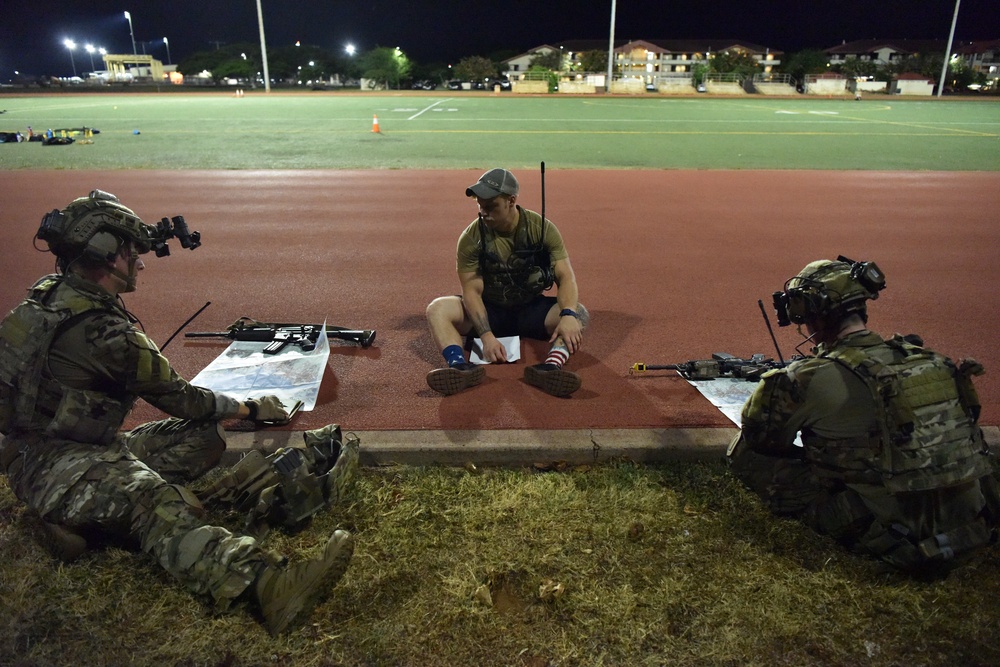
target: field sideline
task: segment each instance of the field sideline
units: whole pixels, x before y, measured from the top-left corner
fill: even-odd
[[[541,161],[560,169],[782,169],[1000,171],[1000,102],[974,100],[964,101],[907,100],[888,97],[857,102],[851,99],[621,98],[356,94],[249,94],[238,98],[227,92],[192,94],[74,94],[0,98],[7,111],[0,119],[0,132],[90,127],[99,130],[92,143],[46,148],[37,143],[0,145],[0,169],[323,169],[455,169],[497,162],[514,168],[535,167]],[[375,115],[381,132],[372,132]]]

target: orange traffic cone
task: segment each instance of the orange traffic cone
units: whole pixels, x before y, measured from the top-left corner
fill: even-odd
[[[380,133],[379,122],[377,116],[378,115],[375,115],[373,121],[372,132],[375,133]]]

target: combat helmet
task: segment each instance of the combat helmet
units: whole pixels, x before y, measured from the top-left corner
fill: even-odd
[[[36,238],[46,242],[51,252],[66,263],[82,258],[97,262],[113,261],[123,241],[132,241],[138,254],[149,252],[153,244],[156,229],[145,223],[129,208],[121,204],[115,195],[99,190],[92,190],[88,196],[75,199],[62,210],[54,210],[43,217]]]
[[[779,326],[786,326],[792,323],[801,324],[819,317],[841,318],[856,312],[867,322],[866,301],[878,298],[879,292],[886,287],[884,274],[874,262],[858,262],[839,255],[838,260],[820,260],[812,262],[805,267],[794,277],[786,281],[783,291],[773,293],[773,299]]]

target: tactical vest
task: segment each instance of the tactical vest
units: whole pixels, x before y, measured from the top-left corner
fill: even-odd
[[[848,368],[867,385],[875,400],[878,428],[866,441],[812,443],[807,449],[823,477],[824,472],[835,472],[846,482],[871,483],[878,480],[892,493],[923,491],[950,487],[980,478],[991,473],[985,442],[977,424],[979,401],[970,376],[982,368],[963,365],[962,371],[948,358],[907,341],[898,335],[884,341],[889,348],[889,355],[853,347],[836,348],[822,355]]]
[[[550,253],[545,243],[545,231],[549,223],[543,219],[540,238],[534,241],[529,238],[530,213],[524,211],[516,229],[512,251],[505,261],[491,247],[495,234],[480,219],[479,224],[480,241],[479,264],[484,283],[484,296],[493,295],[504,305],[518,305],[527,303],[554,285],[555,276]]]
[[[0,325],[0,430],[5,436],[28,432],[42,432],[47,436],[98,444],[108,444],[113,441],[134,401],[134,397],[113,398],[103,393],[66,387],[51,376],[47,368],[48,351],[58,331],[69,322],[97,310],[121,314],[114,303],[80,290],[61,288],[68,277],[51,275],[41,279],[31,288],[28,298],[10,312]]]
[[[276,525],[290,531],[299,530],[318,510],[342,500],[347,486],[352,482],[357,470],[360,442],[356,435],[350,433],[345,443],[339,425],[331,425],[322,430],[304,432],[305,446],[281,448],[266,456],[259,450],[251,450],[225,475],[199,493],[200,500],[208,507],[228,506],[247,513],[245,530],[260,541]]]

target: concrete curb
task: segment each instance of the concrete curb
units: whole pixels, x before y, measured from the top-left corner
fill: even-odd
[[[603,463],[618,459],[646,462],[721,460],[730,441],[737,432],[735,428],[703,428],[699,429],[610,429],[477,431],[467,430],[354,431],[361,441],[361,465],[372,466],[397,464],[414,465],[464,465],[468,463],[485,466],[519,467],[562,462],[574,465]],[[228,447],[221,464],[230,465],[247,451],[255,448],[270,451],[278,447],[300,443],[300,431],[228,432]]]
[[[427,430],[355,431],[361,442],[361,464],[367,466],[407,465],[422,466],[442,465],[461,466],[471,463],[480,466],[519,467],[564,463],[573,465],[596,464],[622,459],[643,463],[659,463],[677,461],[718,461],[723,459],[728,445],[737,432],[737,428],[680,428],[676,429],[586,429],[564,430]],[[220,465],[231,466],[253,448],[269,452],[281,447],[300,444],[302,431],[227,431],[227,447]],[[993,452],[1000,452],[1000,426],[985,426],[983,430],[987,444]]]
[[[736,428],[684,428],[680,429],[607,429],[479,431],[475,430],[429,430],[355,431],[361,442],[361,465],[378,466],[397,464],[422,466],[437,465],[461,466],[470,463],[480,466],[520,467],[563,462],[573,465],[595,464],[624,459],[644,463],[680,461],[719,461],[724,457],[727,446],[737,432]],[[272,451],[279,447],[301,443],[301,431],[265,431],[227,433],[228,447],[221,464],[231,465],[252,448]],[[993,451],[1000,451],[1000,426],[983,427],[987,443]]]

